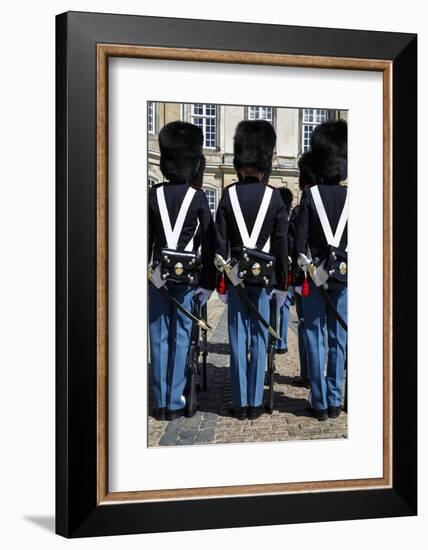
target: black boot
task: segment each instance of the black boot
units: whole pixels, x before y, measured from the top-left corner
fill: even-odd
[[[328,417],[332,419],[339,417],[341,413],[342,409],[341,405],[337,407],[328,407]]]
[[[184,416],[186,408],[181,408],[180,409],[176,409],[172,410],[168,409],[166,412],[166,420],[170,421],[180,417]]]
[[[248,417],[248,407],[244,406],[244,407],[233,406],[233,405],[228,408],[228,411],[230,415],[240,420],[246,420]]]
[[[319,409],[321,410],[313,409],[310,405],[308,408],[309,413],[315,418],[316,418],[320,421],[323,421],[327,420],[328,416],[328,410],[326,409]]]
[[[253,407],[255,406],[249,406],[248,409],[248,419],[251,420],[257,419],[259,417],[264,413],[264,407],[262,406]]]
[[[164,407],[159,407],[161,408],[156,407],[154,408],[153,409],[152,414],[155,419],[159,421],[165,421],[166,419],[166,408]]]

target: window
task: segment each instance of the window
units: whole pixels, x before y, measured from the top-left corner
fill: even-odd
[[[156,133],[155,132],[155,125],[156,127],[155,120],[155,102],[148,102],[148,132],[152,134]]]
[[[305,124],[304,123],[302,132],[303,148],[303,152],[309,151],[310,147],[310,138],[314,129],[315,129],[316,125],[311,125]]]
[[[215,149],[217,144],[216,133],[217,135],[217,106],[213,104],[192,104],[191,118],[191,122],[202,129],[204,136],[204,148]]]
[[[248,106],[248,120],[256,120],[258,119],[265,120],[271,123],[273,122],[273,107],[257,106]]]
[[[309,151],[310,145],[310,138],[314,129],[317,125],[322,123],[328,120],[328,110],[324,109],[303,109],[303,113],[302,140],[302,148],[303,152]]]
[[[204,191],[207,197],[210,210],[212,214],[215,214],[216,210],[216,190],[207,188],[204,188]]]

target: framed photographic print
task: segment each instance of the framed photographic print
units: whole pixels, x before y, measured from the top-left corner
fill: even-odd
[[[416,272],[403,268],[402,257],[416,258],[416,140],[417,36],[409,34],[70,12],[56,16],[57,213],[56,530],[62,536],[75,537],[414,515],[417,509]]]

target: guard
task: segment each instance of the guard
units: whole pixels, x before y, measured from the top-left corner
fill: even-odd
[[[290,307],[295,303],[293,289],[290,287],[287,293],[286,299],[284,303],[277,313],[277,319],[279,320],[279,324],[278,328],[281,339],[280,341],[276,341],[276,354],[283,354],[288,352],[288,330]],[[280,193],[283,201],[286,208],[289,222],[289,231],[290,229],[290,220],[291,208],[293,200],[293,195],[291,190],[286,187],[280,188]],[[289,269],[291,259],[290,248],[288,246],[289,264]]]
[[[293,208],[289,220],[288,243],[289,256],[291,259],[291,269],[289,272],[289,284],[294,287],[294,294],[297,318],[298,320],[298,343],[300,366],[300,375],[294,380],[294,384],[309,389],[308,367],[306,337],[304,329],[304,319],[302,290],[303,274],[297,263],[297,256],[295,246],[296,225],[299,209],[299,204]],[[299,188],[301,192],[306,188],[316,184],[312,166],[313,166],[312,153],[309,151],[303,153],[298,162],[299,172]]]
[[[288,215],[279,191],[261,181],[271,173],[273,153],[276,141],[275,130],[266,120],[241,121],[237,127],[234,139],[234,164],[239,180],[225,189],[219,204],[216,219],[216,265],[229,276],[226,298],[223,290],[222,301],[228,303],[228,326],[231,361],[231,380],[233,405],[228,412],[240,420],[257,418],[263,411],[263,397],[268,330],[277,336],[269,325],[269,297],[274,294],[279,308],[284,303],[287,292],[287,233]]]
[[[149,193],[149,258],[153,254],[149,274],[149,325],[154,405],[153,416],[159,420],[171,420],[184,414],[186,401],[184,394],[187,380],[186,363],[193,320],[192,316],[194,295],[198,295],[200,304],[206,303],[215,286],[214,247],[214,226],[206,195],[201,188],[190,185],[198,175],[203,161],[202,154],[203,135],[201,129],[194,125],[176,120],[164,126],[159,134],[160,168],[167,181],[153,187]],[[200,255],[194,240],[194,235],[200,226]]]
[[[320,420],[339,416],[342,406],[342,392],[347,339],[347,225],[348,213],[347,188],[340,184],[347,178],[347,126],[344,120],[326,122],[316,127],[311,137],[311,149],[316,184],[303,191],[296,224],[296,248],[299,264],[304,270],[309,281],[309,293],[302,299],[309,371],[311,414]],[[328,347],[327,371],[325,375],[325,352],[324,333],[327,325]]]

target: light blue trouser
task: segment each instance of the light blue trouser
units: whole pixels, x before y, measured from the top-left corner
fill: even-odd
[[[282,307],[277,309],[277,320],[279,320],[278,328],[278,332],[281,339],[280,341],[276,340],[275,347],[276,345],[276,349],[287,349],[288,324],[289,320],[289,315],[291,304],[291,294],[292,293],[288,292],[284,305]]]
[[[306,336],[304,328],[303,299],[301,295],[296,292],[295,294],[296,306],[296,312],[298,319],[298,344],[300,363],[300,376],[303,378],[308,378],[308,362],[307,353]]]
[[[231,374],[232,399],[235,406],[246,406],[250,405],[256,407],[262,405],[263,397],[267,342],[267,330],[244,303],[233,286],[229,284],[228,295],[228,326],[231,361],[230,370]],[[269,289],[257,287],[246,287],[245,292],[264,318],[269,321],[270,304],[269,299]]]
[[[149,320],[153,390],[154,402],[156,407],[166,407],[172,410],[181,409],[184,405],[182,398],[184,391],[187,377],[186,368],[186,361],[189,348],[192,325],[192,321],[182,313],[164,296],[150,284],[149,289]],[[188,310],[193,311],[193,299],[195,288],[189,285],[179,285],[169,288],[168,292],[173,296]]]
[[[318,410],[341,406],[342,402],[342,390],[347,337],[346,331],[339,324],[331,308],[326,302],[319,289],[310,280],[310,289],[309,296],[303,298],[304,321],[308,355],[309,380],[311,391],[310,401],[313,408]],[[328,294],[342,317],[347,323],[347,287],[333,283],[329,283]],[[325,349],[324,332],[327,323],[328,351],[327,370],[325,375]]]

